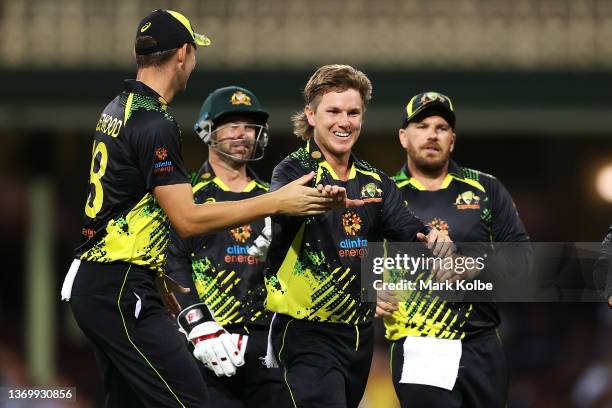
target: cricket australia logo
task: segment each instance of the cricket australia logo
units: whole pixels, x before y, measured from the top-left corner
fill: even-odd
[[[243,92],[239,91],[236,91],[231,97],[230,101],[232,105],[244,105],[251,106],[251,99],[248,95]]]
[[[480,209],[480,197],[472,192],[474,191],[468,190],[458,195],[456,199],[454,204],[458,210],[472,209]]]
[[[383,191],[376,184],[372,183],[368,183],[362,187],[360,194],[360,198],[364,201],[368,202],[369,201],[382,201],[382,195]]]
[[[425,105],[432,102],[438,101],[442,103],[446,103],[446,98],[440,94],[436,92],[427,92],[421,97],[420,101],[422,105]]]
[[[250,237],[252,233],[252,231],[251,226],[247,224],[243,226],[232,229],[229,231],[231,235],[234,240],[240,243],[245,243]]]

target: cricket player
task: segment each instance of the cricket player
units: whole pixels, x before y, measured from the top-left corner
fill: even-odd
[[[138,68],[136,80],[125,81],[125,89],[106,106],[96,126],[89,178],[89,194],[85,203],[81,245],[76,250],[74,261],[64,281],[61,298],[69,300],[77,323],[92,343],[103,380],[106,407],[203,407],[206,399],[206,388],[196,363],[166,311],[154,284],[155,276],[160,277],[160,287],[167,293],[171,287],[161,276],[170,222],[183,237],[246,224],[269,215],[280,213],[299,215],[317,214],[344,204],[344,193],[341,189],[307,188],[299,184],[311,181],[312,174],[279,191],[237,202],[226,202],[203,205],[193,203],[192,190],[182,160],[180,131],[169,107],[176,94],[184,89],[196,62],[196,47],[211,45],[208,37],[195,33],[187,17],[175,11],[155,10],[138,23],[134,51]],[[204,309],[194,310],[178,319],[190,340],[199,345],[221,341],[223,332],[210,332],[211,313]],[[164,292],[161,298],[170,301],[174,298]],[[234,358],[234,349],[227,352]]]
[[[374,346],[373,327],[374,305],[363,301],[360,272],[362,257],[366,254],[369,241],[382,241],[384,237],[399,241],[416,241],[418,236],[442,256],[451,251],[450,239],[434,230],[426,236],[429,229],[408,210],[399,192],[390,178],[352,153],[352,148],[360,136],[365,110],[371,97],[372,85],[365,74],[348,65],[327,65],[321,67],[311,76],[304,90],[305,109],[293,117],[294,133],[305,141],[306,145],[288,156],[273,171],[271,191],[275,190],[313,171],[317,174],[314,182],[340,186],[346,189],[348,197],[364,200],[367,204],[353,209],[332,211],[323,216],[303,217],[273,217],[273,233],[265,276],[267,290],[266,307],[275,313],[270,334],[270,352],[267,356],[268,364],[279,363],[295,407],[357,407],[362,397],[367,381]]]
[[[203,361],[208,367],[202,370],[210,395],[208,407],[236,408],[275,406],[282,407],[291,406],[290,397],[278,368],[266,368],[261,361],[266,352],[271,313],[264,308],[265,290],[263,275],[265,262],[265,253],[250,253],[249,248],[257,249],[258,240],[269,240],[271,233],[264,220],[257,220],[244,225],[214,233],[181,239],[176,233],[172,233],[165,270],[167,274],[192,290],[189,294],[179,295],[178,300],[188,311],[194,304],[203,303],[209,308],[218,324],[236,339],[236,346],[244,358],[244,365],[239,369],[230,361]],[[205,100],[194,128],[203,141],[208,145],[209,157],[192,180],[195,203],[221,202],[258,196],[268,191],[269,184],[259,179],[248,163],[263,159],[268,140],[268,114],[252,91],[236,86],[230,86],[215,90]]]
[[[393,342],[391,349],[391,365],[393,382],[402,407],[481,407],[486,408],[505,407],[507,402],[508,369],[497,327],[500,321],[495,303],[476,303],[448,302],[423,291],[413,291],[409,299],[396,305],[378,301],[378,311],[384,318],[387,339]],[[427,92],[413,96],[407,104],[399,137],[402,147],[406,150],[407,162],[394,179],[409,207],[418,217],[452,239],[460,247],[454,257],[465,257],[461,253],[461,243],[472,242],[488,247],[497,242],[525,242],[529,239],[509,193],[495,177],[457,164],[450,158],[456,143],[455,125],[456,119],[454,106],[449,97],[436,92]],[[438,281],[475,279],[481,271],[475,266],[462,273],[440,270],[436,276]],[[527,269],[530,253],[527,249],[511,260],[516,271]]]

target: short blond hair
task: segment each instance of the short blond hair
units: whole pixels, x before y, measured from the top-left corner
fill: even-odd
[[[364,112],[371,99],[372,93],[372,85],[367,75],[351,66],[347,65],[332,64],[320,67],[310,78],[306,85],[303,93],[306,105],[310,105],[311,109],[315,112],[320,101],[320,97],[326,93],[331,92],[343,92],[349,89],[354,89],[359,92],[363,102]],[[294,134],[298,137],[304,140],[310,139],[313,135],[313,127],[309,124],[305,113],[301,111],[294,114],[291,119],[293,124]]]

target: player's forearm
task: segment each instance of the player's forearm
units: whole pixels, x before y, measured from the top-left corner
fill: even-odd
[[[175,227],[179,233],[183,238],[188,236],[211,233],[217,231],[247,224],[256,220],[279,213],[280,207],[279,201],[274,193],[270,193],[259,196],[239,201],[231,201],[200,204],[194,204],[191,209],[187,211]]]

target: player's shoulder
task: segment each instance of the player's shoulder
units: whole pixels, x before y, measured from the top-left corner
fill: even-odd
[[[177,129],[176,123],[172,115],[168,110],[167,105],[163,104],[151,97],[132,93],[134,94],[129,94],[125,102],[125,125],[145,129],[156,129],[161,128],[165,130],[172,129]]]
[[[406,172],[404,167],[402,167],[395,175],[391,176],[391,180],[399,187],[407,183],[404,183],[411,179],[410,175]]]
[[[362,174],[367,175],[378,181],[392,182],[389,176],[388,176],[381,170],[377,168],[368,162],[364,160],[360,159],[353,155],[353,163],[355,167],[356,171]]]
[[[300,172],[305,174],[311,171],[315,171],[317,167],[317,162],[309,153],[307,147],[301,147],[284,158],[275,168],[275,172],[280,171],[296,172]]]
[[[500,181],[493,175],[471,168],[462,166],[458,166],[455,170],[460,181],[462,181],[477,188],[482,191],[488,193],[497,191],[502,185]]]
[[[488,182],[493,181],[497,181],[496,177],[490,174],[474,169],[467,167],[460,167],[460,174],[463,178],[470,179],[476,181],[483,181]]]

